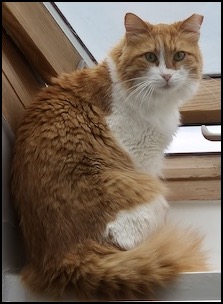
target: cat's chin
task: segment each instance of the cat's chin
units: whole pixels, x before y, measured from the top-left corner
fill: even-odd
[[[160,87],[156,88],[155,92],[156,91],[159,94],[171,94],[176,92],[179,91],[179,87],[177,87],[166,84],[165,86]]]
[[[198,90],[199,85],[198,81],[196,84],[195,82],[190,85],[185,86],[181,85],[182,86],[166,85],[161,87],[157,87],[155,90],[156,94],[161,97],[165,96],[169,96],[179,98],[182,100],[190,99],[191,98],[195,95]]]
[[[160,88],[164,90],[164,91],[169,90],[174,90],[175,88],[174,87],[167,84],[164,86]]]

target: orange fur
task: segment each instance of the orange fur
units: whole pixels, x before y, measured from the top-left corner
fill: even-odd
[[[177,227],[170,225],[166,225],[155,232],[150,239],[133,250],[125,251],[121,251],[111,246],[90,241],[80,246],[76,246],[67,253],[59,263],[53,259],[46,264],[44,268],[36,266],[35,267],[28,265],[23,272],[23,280],[29,285],[31,285],[34,291],[44,290],[51,295],[58,296],[62,296],[65,290],[71,290],[72,295],[82,300],[97,299],[103,300],[146,299],[154,298],[157,290],[174,280],[179,272],[204,270],[204,254],[199,249],[202,240],[199,235],[192,231],[182,231]]]
[[[69,74],[64,74],[52,80],[50,86],[42,90],[25,114],[17,133],[12,166],[12,178],[11,187],[15,205],[18,212],[26,250],[27,264],[22,273],[23,280],[31,289],[61,296],[69,289],[82,299],[111,299],[136,298],[150,296],[156,289],[172,280],[182,271],[197,271],[205,268],[205,257],[201,250],[201,239],[191,232],[179,231],[179,227],[170,227],[166,224],[153,234],[145,243],[129,252],[119,248],[110,241],[103,241],[102,236],[108,222],[113,221],[120,210],[129,210],[146,202],[151,202],[159,194],[165,194],[166,189],[161,181],[136,170],[130,157],[116,141],[106,123],[105,117],[110,114],[112,101],[111,92],[111,81],[106,61],[91,69],[86,69]],[[144,32],[134,38],[127,35],[111,54],[115,59],[124,79],[131,77],[139,69],[148,68],[148,62],[144,62],[138,55],[139,50],[149,46]],[[153,26],[153,30],[166,37],[165,43],[171,43],[172,32],[179,33],[180,22],[170,26],[164,25]],[[193,72],[200,76],[200,54],[193,51],[191,57],[198,56]],[[126,46],[126,55],[120,58],[121,50]],[[135,48],[130,42],[135,39],[139,42]],[[128,39],[130,44],[126,45]]]
[[[163,24],[152,25],[141,20],[136,29],[135,28],[131,31],[126,33],[126,36],[111,50],[111,56],[117,65],[117,68],[120,78],[124,81],[141,76],[142,72],[148,69],[152,64],[145,60],[143,55],[148,52],[153,52],[157,55],[164,48],[166,52],[166,57],[165,59],[167,68],[179,69],[183,65],[190,67],[190,74],[192,74],[195,79],[200,79],[202,75],[202,56],[199,48],[197,42],[199,38],[199,32],[194,32],[192,26],[192,31],[186,27],[188,26],[183,22],[177,22],[169,25]],[[187,52],[186,62],[174,62],[172,59],[174,53],[183,50]],[[197,23],[202,16],[194,15],[194,21],[195,25],[193,26],[197,29]],[[124,84],[128,87],[132,86],[132,81],[124,82]],[[129,14],[134,16],[134,14]]]

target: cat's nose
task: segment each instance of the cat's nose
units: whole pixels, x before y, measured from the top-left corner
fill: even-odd
[[[168,82],[172,75],[170,74],[162,74],[161,76]]]

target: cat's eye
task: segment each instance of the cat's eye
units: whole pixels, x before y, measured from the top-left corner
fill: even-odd
[[[173,58],[175,61],[180,61],[184,59],[186,54],[185,53],[185,52],[180,51],[176,53],[175,54]]]
[[[149,52],[145,54],[145,58],[148,59],[146,60],[152,63],[155,63],[158,59],[156,55],[153,53]]]

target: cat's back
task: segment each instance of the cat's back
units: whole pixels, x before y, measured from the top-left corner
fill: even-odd
[[[51,84],[47,87],[43,88],[29,107],[25,112],[20,126],[16,135],[16,144],[24,140],[27,144],[27,139],[32,139],[39,144],[43,143],[47,144],[47,140],[53,147],[69,144],[72,134],[80,135],[80,133],[87,135],[95,132],[100,133],[99,129],[104,129],[105,124],[104,115],[108,112],[109,102],[109,78],[106,72],[106,68],[103,64],[95,68],[78,71],[68,74],[65,73],[56,78],[52,79]],[[103,85],[100,79],[101,77],[105,80]],[[106,98],[107,103],[103,102]]]
[[[51,85],[41,90],[36,98],[30,106],[25,112],[20,126],[17,130],[12,163],[12,192],[17,197],[16,201],[18,201],[19,192],[21,192],[21,201],[24,196],[23,193],[26,187],[32,195],[34,191],[42,194],[47,191],[47,185],[53,189],[56,185],[67,187],[69,193],[71,185],[78,181],[83,180],[85,176],[90,176],[101,171],[105,167],[111,167],[115,161],[117,167],[121,165],[127,166],[130,162],[129,158],[116,143],[106,123],[106,106],[101,106],[100,102],[107,98],[109,90],[105,80],[101,85],[100,76],[106,78],[105,67],[102,65],[94,70],[77,72],[70,74],[65,74],[55,79]]]
[[[47,152],[52,155],[59,151],[65,150],[69,150],[69,146],[72,142],[72,150],[74,147],[74,140],[77,139],[77,134],[84,134],[83,130],[87,124],[87,114],[90,110],[88,105],[76,99],[72,104],[67,97],[57,95],[52,88],[48,88],[42,91],[31,105],[25,112],[20,126],[17,131],[14,152],[14,158],[16,158],[18,154],[36,154],[38,150],[38,155],[43,154],[46,159],[47,157]],[[36,161],[33,157],[32,161]],[[38,162],[42,159],[38,158]]]
[[[82,97],[71,93],[57,86],[52,85],[52,86],[42,89],[33,102],[25,111],[20,125],[16,134],[16,138],[38,135],[38,138],[42,136],[51,138],[50,134],[54,131],[59,133],[62,137],[63,131],[72,130],[77,123],[80,128],[87,124],[89,120],[94,119],[96,121],[103,119],[101,111]],[[30,133],[30,130],[38,130],[39,134]],[[29,132],[25,132],[29,130]]]

